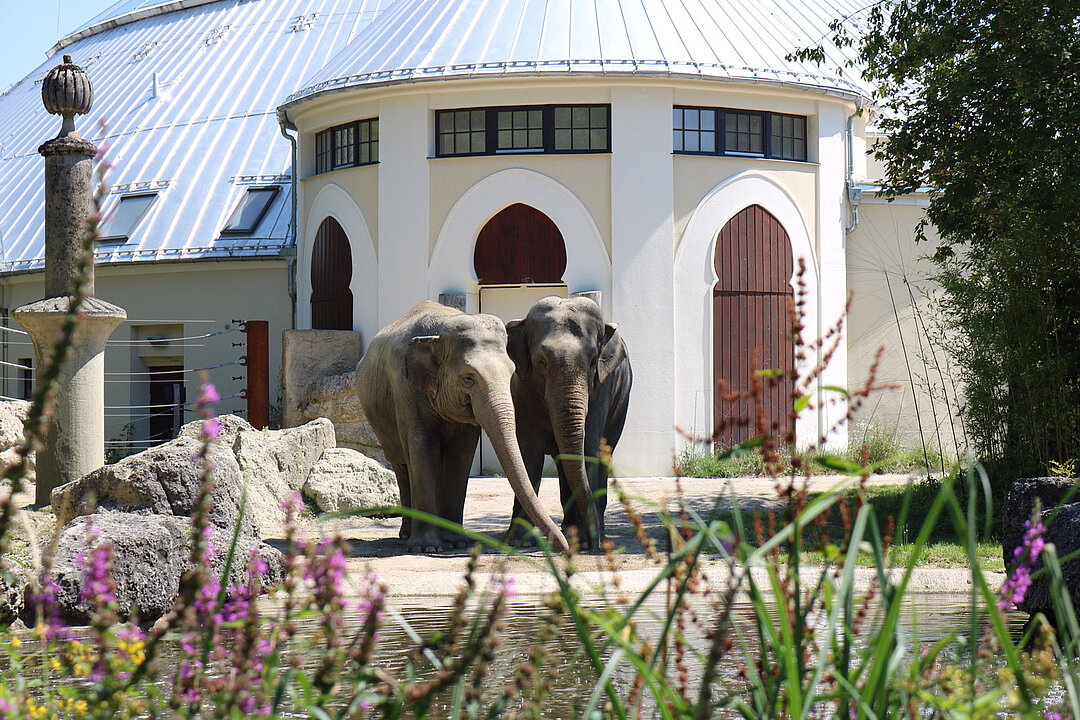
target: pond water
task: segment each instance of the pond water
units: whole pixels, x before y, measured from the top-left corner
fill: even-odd
[[[387,614],[380,632],[375,662],[397,679],[404,679],[407,659],[415,646],[412,636],[426,638],[446,629],[451,611],[449,601],[435,599],[422,605],[392,597],[388,602],[393,611]],[[579,644],[569,627],[564,627],[564,634],[545,644],[549,662],[543,673],[552,680],[551,691],[544,703],[543,717],[555,720],[578,718],[594,689],[597,676],[581,653]],[[494,694],[512,680],[519,663],[526,660],[537,639],[545,609],[535,599],[523,598],[511,602],[500,634],[501,642],[485,683],[485,692]],[[909,640],[931,643],[950,634],[969,635],[973,619],[980,630],[985,618],[972,615],[965,596],[913,595],[909,597],[903,620],[903,629]],[[708,647],[703,632],[716,621],[709,604],[702,602],[694,607],[700,623],[687,628],[690,649],[685,655],[691,693],[696,692],[701,673],[701,656]],[[644,606],[637,616],[637,628],[640,636],[658,637],[665,613],[662,603]],[[734,652],[720,663],[718,680],[730,692],[742,686]],[[626,698],[633,681],[633,670],[625,659],[614,677],[621,697]],[[171,643],[160,656],[166,677],[174,669],[179,649]],[[1022,633],[1027,615],[1013,612],[1006,617],[1011,631],[1016,638]],[[734,616],[748,628],[752,613],[750,603],[735,603]],[[297,623],[300,635],[316,630],[317,618],[304,618]],[[358,626],[358,617],[353,613],[346,622],[346,634],[350,636]],[[21,652],[24,657],[32,657],[36,643],[28,637]],[[280,602],[262,603],[265,616],[280,611]],[[304,657],[304,664],[314,668],[320,658]],[[670,674],[671,682],[678,676],[673,668]],[[881,620],[871,615],[872,626]],[[76,635],[83,635],[86,629],[76,629]]]

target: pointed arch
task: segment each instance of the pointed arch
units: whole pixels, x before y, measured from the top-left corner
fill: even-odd
[[[525,203],[514,203],[501,210],[485,224],[478,234],[474,250],[473,266],[479,284],[556,283],[561,281],[567,265],[566,249],[563,236],[558,227],[546,214]]]

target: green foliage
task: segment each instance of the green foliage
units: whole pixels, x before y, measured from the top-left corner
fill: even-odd
[[[945,291],[940,305],[954,340],[950,349],[967,391],[963,410],[976,451],[991,464],[991,474],[1007,477],[1043,474],[1050,462],[1080,455],[1080,290],[1080,123],[1080,4],[1070,1],[997,0],[991,3],[962,0],[909,0],[873,4],[857,38],[838,20],[834,41],[855,47],[866,77],[879,87],[880,125],[889,136],[878,154],[886,166],[885,190],[893,196],[931,187],[927,219],[940,234],[937,280]],[[809,48],[794,55],[821,61],[821,48]]]

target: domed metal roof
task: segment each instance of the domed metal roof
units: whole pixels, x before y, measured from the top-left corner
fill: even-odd
[[[838,70],[850,59],[842,50],[829,46],[827,66],[789,60],[786,55],[801,47],[819,43],[830,35],[829,22],[840,17],[855,23],[868,5],[862,0],[400,0],[286,101],[286,107],[320,94],[352,88],[419,81],[546,74],[556,75],[645,76],[687,77],[754,83],[788,84],[809,90],[869,97],[870,91],[854,73]]]
[[[125,194],[158,194],[126,242],[101,245],[98,262],[275,256],[289,243],[291,146],[281,135],[275,112],[280,100],[355,38],[392,0],[174,0],[168,3],[124,0],[60,43],[91,78],[96,95],[92,112],[75,120],[78,133],[110,149],[112,190],[102,209],[109,214]],[[41,82],[61,58],[54,56],[0,97],[0,273],[39,269],[44,263],[44,162],[36,148],[56,134],[57,122],[42,106]],[[273,186],[281,188],[258,228],[249,235],[221,234],[231,215],[251,186]]]

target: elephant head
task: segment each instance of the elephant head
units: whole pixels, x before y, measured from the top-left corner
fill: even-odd
[[[568,550],[568,543],[559,528],[544,511],[527,475],[516,439],[516,423],[510,385],[515,366],[507,354],[507,334],[502,321],[491,315],[460,315],[444,318],[438,335],[413,336],[405,360],[405,374],[409,381],[417,383],[437,415],[447,422],[480,426],[488,435],[515,495],[534,524],[562,551]]]
[[[569,485],[573,492],[578,515],[587,526],[582,528],[587,544],[597,548],[602,527],[595,503],[590,500],[593,494],[586,465],[586,428],[591,399],[596,397],[599,388],[625,358],[625,349],[615,324],[605,323],[597,303],[587,298],[563,298],[549,297],[536,302],[524,320],[507,323],[509,353],[517,368],[515,381],[528,386],[529,394],[544,406]],[[600,439],[598,434],[589,444],[588,453],[596,455]]]

